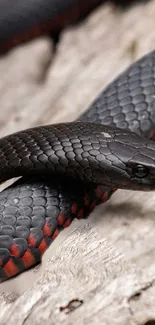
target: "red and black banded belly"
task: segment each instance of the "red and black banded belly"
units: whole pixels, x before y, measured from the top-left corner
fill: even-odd
[[[64,228],[68,227],[75,218],[79,219],[86,218],[96,205],[108,200],[113,192],[105,187],[98,185],[89,186],[81,182],[75,181],[76,182],[67,181],[67,187],[65,179],[60,181],[43,177],[40,177],[40,180],[36,179],[18,181],[15,187],[11,186],[1,193],[0,204],[0,279],[4,280],[20,273],[41,261],[41,257],[52,242]]]
[[[44,177],[39,174],[36,178],[21,179],[19,182],[5,190],[0,195],[0,280],[4,280],[18,274],[40,262],[42,255],[61,230],[70,225],[74,218],[86,218],[95,206],[108,200],[115,190],[100,185],[86,184],[79,181],[71,181],[68,179],[55,179],[51,176]],[[155,119],[155,101],[154,97],[155,89],[155,51],[148,55],[137,62],[103,91],[89,109],[86,114],[81,117],[81,121],[96,122],[106,125],[110,125],[114,128],[129,129],[148,137],[151,136],[154,141]],[[97,1],[68,0],[65,2],[60,0],[36,1],[24,0],[26,1],[17,0],[15,8],[10,5],[11,0],[2,0],[0,4],[0,52],[5,51],[18,44],[50,31],[58,31],[69,23],[77,20],[79,16],[83,15],[91,9]],[[20,163],[22,157],[24,168],[27,164],[26,160],[32,154],[33,158],[39,157],[36,147],[32,146],[32,151],[26,159],[24,154],[20,152],[21,148],[21,143],[19,138],[14,141],[14,136],[5,155],[0,144],[1,157],[5,160],[11,155],[11,164],[6,163],[8,171],[10,167],[12,177],[17,176],[13,174]],[[1,172],[1,176],[5,180],[8,174],[2,165]],[[31,135],[29,135],[30,143],[24,143],[25,137],[22,143],[28,150],[32,140]],[[16,146],[15,151],[19,155],[12,160],[12,149]],[[34,4],[39,4],[39,12]],[[40,134],[37,138],[40,136],[41,142],[44,136]],[[44,147],[50,146],[48,140]],[[46,5],[45,11],[41,4]],[[35,165],[33,160],[29,163]],[[43,162],[38,160],[38,165]],[[131,141],[128,142],[132,145]]]

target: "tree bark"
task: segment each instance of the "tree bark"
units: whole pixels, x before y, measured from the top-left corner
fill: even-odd
[[[155,193],[147,193],[124,191],[119,190],[115,193],[110,201],[96,209],[87,221],[75,222],[61,234],[44,256],[42,265],[12,280],[0,285],[1,294],[0,299],[0,324],[23,325],[31,324],[35,325],[76,324],[151,325],[155,325],[155,217]],[[0,136],[31,126],[73,120],[86,109],[88,105],[109,82],[139,57],[153,49],[155,42],[155,0],[139,3],[122,10],[113,4],[104,4],[90,15],[84,22],[63,32],[56,53],[53,53],[51,42],[49,38],[42,38],[12,51],[0,59],[0,105],[1,109],[0,118]]]

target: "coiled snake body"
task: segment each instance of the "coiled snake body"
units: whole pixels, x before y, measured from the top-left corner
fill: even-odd
[[[155,52],[152,52],[135,63],[104,90],[83,115],[76,122],[39,127],[19,132],[1,139],[0,144],[0,181],[2,182],[13,177],[20,176],[23,177],[0,194],[0,281],[5,280],[20,273],[39,262],[42,255],[61,230],[70,225],[74,218],[86,218],[95,206],[108,200],[112,194],[118,188],[138,190],[155,190],[155,145],[154,141],[155,135]]]

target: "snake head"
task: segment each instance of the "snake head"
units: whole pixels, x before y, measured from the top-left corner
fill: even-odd
[[[95,177],[98,177],[98,180],[108,186],[118,188],[133,190],[137,190],[146,191],[155,190],[155,143],[127,130],[114,129],[113,132],[111,128],[109,133],[107,129],[104,133],[105,137],[107,134],[106,142],[106,146],[102,146],[100,150],[104,157],[100,162],[100,167],[103,168],[103,171],[100,170],[100,175],[98,170],[94,171]]]
[[[143,144],[141,145],[137,148],[138,152],[126,163],[126,171],[128,174],[130,178],[130,183],[129,181],[128,186],[129,188],[131,183],[131,189],[135,190],[139,189],[140,190],[155,190],[155,143],[152,141],[143,140]]]

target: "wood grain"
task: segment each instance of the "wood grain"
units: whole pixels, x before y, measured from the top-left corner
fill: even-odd
[[[0,285],[1,294],[0,299],[0,324],[23,325],[34,324],[32,325],[76,324],[151,325],[155,325],[155,204],[155,194],[124,191],[117,191],[109,202],[95,210],[87,221],[74,222],[70,228],[64,231],[44,256],[42,266],[30,272],[23,274],[16,279]],[[55,54],[53,52],[50,39],[44,38],[12,51],[7,55],[0,59],[0,136],[35,125],[52,123],[73,120],[82,112],[101,90],[132,62],[155,47],[155,0],[138,3],[123,10],[111,4],[104,4],[99,8],[80,25],[64,31]]]

